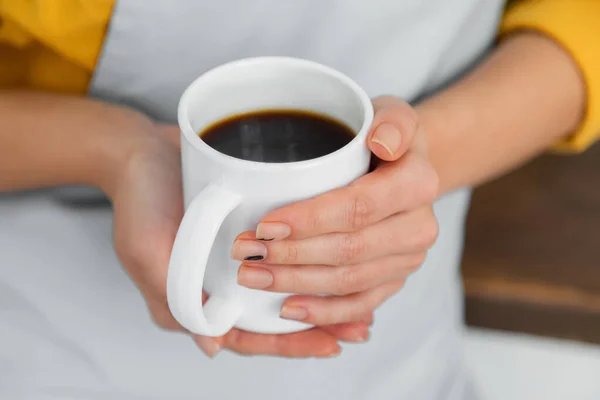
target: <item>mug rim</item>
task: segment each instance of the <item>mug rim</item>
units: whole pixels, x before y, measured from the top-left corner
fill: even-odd
[[[256,57],[244,58],[228,62],[215,67],[207,71],[191,82],[181,95],[178,106],[178,124],[182,134],[190,145],[215,161],[221,163],[226,163],[231,166],[247,169],[272,169],[305,168],[320,164],[351,150],[358,146],[365,146],[364,140],[368,134],[374,118],[374,112],[371,100],[362,87],[349,77],[340,71],[317,62],[299,58],[278,56],[269,56],[265,57]],[[352,140],[342,147],[332,152],[322,156],[306,160],[277,163],[271,163],[241,159],[222,153],[205,143],[191,125],[187,107],[196,88],[224,69],[234,69],[255,64],[274,64],[272,63],[300,66],[320,72],[330,76],[339,81],[347,87],[356,95],[362,106],[363,110],[362,123],[361,127]]]

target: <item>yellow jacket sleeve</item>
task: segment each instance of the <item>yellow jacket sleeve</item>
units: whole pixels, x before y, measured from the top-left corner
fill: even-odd
[[[513,31],[522,29],[537,30],[552,37],[566,49],[577,63],[580,69],[587,88],[587,104],[585,117],[577,131],[567,138],[556,145],[556,150],[568,152],[578,152],[584,150],[600,137],[600,0],[531,0],[518,2],[508,9],[501,26],[501,34],[505,34]]]
[[[115,0],[56,0],[48,1],[26,0],[0,0],[0,87],[15,86],[46,90],[85,94],[99,54]],[[572,151],[583,150],[598,138],[600,133],[600,22],[600,0],[528,0],[518,2],[507,11],[501,26],[501,33],[505,34],[520,29],[534,29],[548,34],[560,43],[569,51],[580,67],[587,87],[588,100],[585,118],[579,130],[556,146],[561,150]]]
[[[86,92],[90,80],[99,54],[115,0],[0,0],[0,87],[22,87],[34,89],[82,94]]]

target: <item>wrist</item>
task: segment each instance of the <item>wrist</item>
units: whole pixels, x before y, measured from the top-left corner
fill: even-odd
[[[428,153],[429,159],[435,170],[439,178],[438,189],[438,197],[454,189],[452,183],[451,175],[452,171],[448,169],[448,158],[447,153],[452,151],[453,144],[448,140],[456,136],[455,132],[467,130],[469,128],[465,125],[469,122],[461,117],[461,113],[452,109],[458,104],[454,103],[447,104],[445,100],[441,99],[431,99],[415,107],[419,119],[419,123],[427,144]]]
[[[131,153],[146,138],[154,136],[155,124],[143,115],[133,110],[95,101],[88,98],[24,91],[0,91],[0,120],[2,124],[0,131],[0,192],[44,187],[82,185],[98,187],[110,196],[114,194],[116,183]]]
[[[112,201],[116,193],[131,158],[142,150],[148,140],[152,137],[152,133],[156,128],[155,124],[142,114],[130,109],[102,104],[102,108],[96,116],[102,127],[97,134],[89,135],[90,143],[86,145],[89,155],[84,173],[88,184],[100,188]]]
[[[477,185],[506,173],[547,148],[573,130],[581,119],[585,98],[585,91],[577,69],[570,56],[550,39],[541,35],[529,33],[521,33],[508,38],[490,54],[485,61],[462,79],[415,107],[428,138],[431,160],[440,178],[440,194],[464,187]]]

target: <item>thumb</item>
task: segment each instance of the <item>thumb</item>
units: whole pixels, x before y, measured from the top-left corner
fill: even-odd
[[[418,127],[418,123],[415,110],[407,103],[395,97],[389,96],[383,96],[374,99],[373,103],[375,114],[373,123],[367,141],[369,149],[380,159],[386,161],[394,161],[400,158],[410,147]]]

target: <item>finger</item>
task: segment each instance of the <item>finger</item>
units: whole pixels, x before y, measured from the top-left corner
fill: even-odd
[[[372,321],[372,313],[367,317],[362,319],[361,321],[319,326],[320,329],[337,338],[338,340],[346,342],[357,343],[368,341],[370,335],[369,328],[371,324],[367,321]]]
[[[161,329],[183,331],[183,327],[173,318],[167,302],[166,287],[167,273],[170,255],[177,230],[176,224],[166,223],[160,223],[156,226],[147,226],[149,234],[143,240],[137,235],[132,235],[129,229],[117,229],[130,226],[137,218],[129,213],[118,212],[120,205],[116,202],[114,238],[115,248],[126,271],[143,295],[153,320]],[[174,208],[173,220],[180,221],[184,210]],[[124,221],[125,218],[134,218],[128,221]]]
[[[373,312],[370,312],[365,318],[361,319],[361,322],[363,322],[369,326],[372,326],[374,322],[374,317]]]
[[[173,316],[167,302],[165,278],[162,277],[162,264],[158,269],[158,265],[153,269],[145,267],[154,265],[151,263],[140,264],[137,268],[130,269],[133,271],[142,271],[147,270],[146,274],[131,274],[138,279],[134,279],[143,295],[152,319],[155,324],[162,329],[173,331],[186,331]]]
[[[321,296],[292,296],[285,301],[280,312],[282,318],[301,321],[318,325],[325,325],[336,324],[360,320],[366,314],[374,310],[390,297],[403,287],[405,280],[400,280],[391,282],[376,288],[363,292],[342,297],[332,296],[325,297]]]
[[[345,295],[364,291],[381,285],[387,282],[404,278],[415,271],[423,263],[425,256],[425,252],[405,254],[382,258],[363,263],[338,267],[323,265],[274,265],[246,262],[241,265],[238,271],[238,284],[249,288],[275,292],[302,294],[314,294]]]
[[[397,214],[357,232],[345,233],[336,233],[300,240],[288,240],[265,242],[253,240],[236,240],[232,247],[232,258],[241,261],[254,261],[268,264],[317,265],[346,265],[359,263],[396,254],[422,252],[431,246],[437,237],[438,229],[437,222],[431,207],[423,207],[414,211]]]
[[[222,338],[222,347],[243,355],[257,355],[255,354],[289,357],[296,358],[319,357],[330,357],[339,354],[341,350],[336,338],[330,334],[318,328],[314,328],[300,332],[288,334],[258,334],[236,329],[232,330]]]
[[[150,315],[153,321],[159,328],[170,331],[186,331],[174,318],[169,308],[167,303],[161,300],[151,296],[144,296],[145,298],[148,309],[150,311]]]
[[[369,149],[379,158],[386,161],[394,161],[401,157],[408,149],[411,145],[414,136],[418,129],[418,124],[417,115],[413,108],[407,103],[395,97],[389,96],[383,96],[373,100],[375,114],[371,130],[367,141]]]
[[[336,342],[332,343],[331,337],[341,340],[356,340],[357,336],[364,335],[366,329],[368,335],[369,315],[363,321],[328,327],[330,330],[324,330],[330,337],[309,332],[299,332],[305,335],[268,335],[251,333],[234,328],[226,335],[219,337],[209,337],[198,335],[193,335],[193,339],[199,348],[210,358],[214,358],[218,352],[225,348],[243,354],[253,354],[276,355],[291,357],[328,357],[339,353],[339,347]],[[295,347],[294,352],[284,348],[284,353],[278,353],[285,344],[281,344],[281,340]],[[202,299],[204,305],[208,297],[203,292]],[[285,336],[288,338],[277,338]],[[304,348],[308,350],[303,353]]]
[[[208,357],[213,358],[222,350],[222,338],[216,338],[198,335],[191,335],[197,345]]]
[[[205,354],[212,358],[225,346],[242,354],[259,354],[276,355],[292,357],[325,357],[335,355],[339,348],[332,344],[331,337],[347,342],[363,342],[369,339],[369,327],[373,321],[373,315],[370,313],[359,321],[318,327],[322,331],[329,335],[329,337],[312,333],[275,340],[272,336],[290,336],[288,335],[267,335],[255,334],[234,329],[224,337],[213,338],[197,335],[192,336],[194,341]],[[286,342],[288,347],[293,347],[294,351],[284,348],[284,354],[277,354],[279,346],[285,346]],[[268,349],[270,341],[272,347]],[[283,340],[283,344],[277,342]]]
[[[223,337],[212,337],[197,335],[192,335],[193,339],[201,350],[210,358],[214,358],[218,352],[222,349],[222,345]],[[205,304],[208,299],[208,297],[203,291],[202,296],[202,304]]]
[[[335,232],[348,232],[355,231],[382,220],[388,216],[432,202],[436,197],[438,190],[438,176],[428,160],[416,153],[409,152],[397,162],[384,164],[371,173],[360,178],[349,186],[331,191],[314,198],[292,204],[268,213],[257,226],[256,239],[300,239]]]

